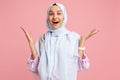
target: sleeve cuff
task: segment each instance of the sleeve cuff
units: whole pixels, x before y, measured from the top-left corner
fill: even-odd
[[[80,60],[83,61],[89,60],[88,59],[88,58],[86,54],[84,52],[82,57],[81,59],[79,55],[75,55],[73,56]]]
[[[73,56],[77,58],[76,59],[78,66],[78,71],[85,70],[87,70],[88,69],[90,64],[89,65],[89,60],[86,54],[84,53],[82,58],[81,59],[79,55],[77,55]]]
[[[39,60],[39,56],[37,55],[35,59],[32,59],[31,56],[28,58],[27,62],[29,70],[36,73],[38,72],[37,69]]]

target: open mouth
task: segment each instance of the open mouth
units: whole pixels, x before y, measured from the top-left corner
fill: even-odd
[[[60,23],[58,22],[60,21],[54,21],[51,23],[56,24]]]

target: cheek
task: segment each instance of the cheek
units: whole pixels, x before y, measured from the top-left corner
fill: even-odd
[[[48,17],[48,21],[51,22],[52,20],[52,18],[50,17]]]
[[[64,19],[64,18],[65,17],[61,17],[60,19],[62,23]]]
[[[64,20],[64,16],[62,16],[64,15],[60,16],[60,20],[63,21]]]

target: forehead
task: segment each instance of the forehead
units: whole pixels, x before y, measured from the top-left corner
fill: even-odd
[[[58,11],[62,12],[61,8],[59,6],[55,5],[51,7],[49,12],[58,12]]]

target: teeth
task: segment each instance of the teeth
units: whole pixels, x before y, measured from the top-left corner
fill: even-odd
[[[60,23],[57,21],[53,21],[53,23],[58,24],[56,23]]]
[[[59,22],[57,21],[52,21],[55,22]]]

